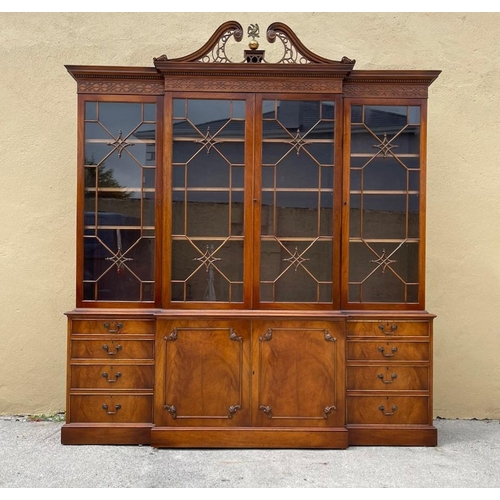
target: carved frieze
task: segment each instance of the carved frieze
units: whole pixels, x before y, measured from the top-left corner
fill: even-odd
[[[82,81],[78,82],[78,93],[88,93],[125,94],[137,94],[160,95],[164,93],[163,82],[157,81],[149,83],[143,82],[117,81],[91,81]]]
[[[420,85],[398,85],[398,86],[379,84],[359,84],[357,85],[345,84],[343,91],[345,97],[365,97],[412,98],[426,98],[428,95],[428,90],[426,86]]]
[[[193,91],[216,92],[220,91],[237,92],[299,92],[322,93],[342,93],[342,81],[338,79],[302,78],[295,78],[289,81],[274,79],[248,79],[234,80],[218,78],[207,79],[183,78],[166,78],[165,83],[165,91]]]

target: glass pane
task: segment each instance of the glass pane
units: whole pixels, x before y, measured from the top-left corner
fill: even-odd
[[[418,106],[411,106],[409,107],[408,120],[408,124],[411,124],[420,125],[420,107]]]
[[[278,163],[276,167],[276,178],[277,188],[318,188],[319,184],[319,168],[316,162],[306,155],[296,156],[298,155],[288,155],[285,159]]]
[[[351,109],[351,123],[362,123],[362,116],[363,106],[352,106]]]
[[[230,236],[229,219],[229,191],[200,192],[190,191],[187,194],[187,235],[192,237],[199,236]]]
[[[363,190],[393,190],[406,191],[407,187],[407,169],[398,162],[395,158],[389,156],[385,158],[381,157],[376,157],[363,168]]]
[[[97,120],[97,103],[95,102],[86,102],[85,105],[85,120]]]
[[[365,302],[415,302],[415,292],[418,297],[419,251],[419,242],[403,242],[350,242],[349,278],[350,284],[349,292],[350,300]]]
[[[98,200],[97,204],[100,214],[106,214],[109,222],[116,221],[113,225],[141,226],[141,200],[133,196],[137,193],[128,194],[130,193],[114,192],[99,192]]]
[[[99,121],[114,137],[118,137],[121,131],[123,136],[126,137],[142,123],[142,111],[143,105],[139,103],[109,102],[100,102],[98,108],[98,117]]]
[[[363,211],[362,216],[363,232],[362,237],[367,239],[370,238],[406,238],[406,195],[363,195]]]
[[[264,240],[261,244],[261,271],[262,291],[266,294],[261,300],[284,302],[324,302],[325,290],[331,290],[331,267],[324,264],[332,261],[332,245],[330,240],[313,242],[297,242],[270,240]],[[325,301],[331,302],[331,294]]]
[[[143,187],[149,189],[154,189],[155,187],[155,176],[156,172],[154,168],[144,168],[143,171]]]
[[[370,129],[376,133],[380,131],[385,132],[394,127],[403,128],[407,123],[407,106],[365,106],[364,113],[364,122]]]
[[[215,241],[200,241],[194,242],[187,240],[173,240],[172,245],[172,274],[173,284],[172,291],[174,300],[213,301],[239,301],[242,282],[243,264],[243,241],[230,241],[223,243]]]
[[[277,222],[276,235],[284,237],[317,236],[319,231],[318,222],[318,193],[310,192],[285,191],[276,193],[276,218]]]
[[[215,150],[209,156],[202,154],[195,156],[187,165],[187,179],[188,187],[219,187],[229,188],[230,166]]]

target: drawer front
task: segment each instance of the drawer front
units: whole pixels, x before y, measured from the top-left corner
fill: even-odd
[[[107,364],[103,365],[71,365],[71,389],[105,389],[109,390],[130,389],[148,389],[152,390],[153,386],[154,372],[154,367],[151,365],[130,365]]]
[[[347,320],[347,336],[370,336],[385,337],[404,336],[429,336],[430,326],[430,322],[426,321],[404,321],[385,319],[380,320],[358,321]]]
[[[347,341],[348,360],[355,360],[386,361],[425,361],[429,360],[429,344],[426,342],[400,342],[394,341],[390,342],[378,341]]]
[[[429,367],[395,366],[379,365],[377,366],[349,366],[347,369],[347,390],[355,391],[356,390],[429,390]]]
[[[117,423],[151,423],[153,413],[152,409],[153,401],[153,396],[135,395],[74,395],[70,396],[70,422]]]
[[[108,319],[110,318],[104,318],[98,320],[94,319],[90,320],[78,319],[72,320],[71,325],[72,334],[113,334],[117,335],[128,334],[154,334],[155,330],[155,320]]]
[[[358,396],[347,398],[347,424],[430,424],[429,419],[429,414],[428,397],[422,396],[397,396],[393,397],[379,396]]]
[[[83,340],[71,339],[71,359],[87,359],[128,360],[132,359],[143,360],[154,360],[154,340],[146,341],[118,340],[107,338],[101,340]]]

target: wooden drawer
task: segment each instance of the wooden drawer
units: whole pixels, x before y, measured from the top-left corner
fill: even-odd
[[[94,365],[71,365],[71,389],[105,389],[109,390],[130,389],[153,389],[154,367],[151,365],[124,365],[114,364]]]
[[[391,364],[390,366],[384,365],[379,365],[349,366],[347,369],[347,390],[353,391],[366,390],[429,390],[429,368],[425,366],[417,367]]]
[[[71,343],[71,359],[92,359],[125,360],[135,359],[138,360],[154,360],[154,340],[137,341],[133,340],[116,340],[108,338],[104,338],[101,340],[80,340],[72,338]]]
[[[347,346],[348,360],[392,361],[425,361],[429,360],[429,344],[426,342],[402,342],[394,341],[386,342],[382,341],[348,341]]]
[[[152,422],[152,417],[153,395],[103,395],[74,395],[70,396],[70,422],[117,423],[137,423],[141,422],[145,423]]]
[[[426,321],[403,321],[397,320],[384,319],[380,320],[347,320],[347,336],[373,336],[382,337],[405,336],[429,336],[430,326],[430,322]]]
[[[347,398],[347,424],[430,424],[429,417],[428,397],[424,396],[355,396]]]
[[[116,319],[105,318],[101,319],[93,319],[89,320],[81,319],[75,319],[71,321],[71,330],[73,334],[113,334],[117,335],[128,334],[154,334],[155,330],[155,322],[153,319],[149,320],[121,319]]]

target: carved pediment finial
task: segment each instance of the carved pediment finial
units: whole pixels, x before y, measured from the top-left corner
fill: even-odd
[[[259,42],[255,39],[260,37],[260,29],[257,23],[250,24],[247,28],[247,35],[251,39],[248,45],[251,50],[244,53],[244,59],[236,62],[242,64],[248,63],[269,64],[304,64],[321,65],[331,68],[337,66],[340,71],[351,71],[356,61],[344,56],[341,61],[332,60],[319,56],[306,48],[290,27],[280,22],[275,22],[269,26],[266,33],[267,41],[274,44],[277,39],[283,44],[283,54],[278,61],[266,61],[264,50],[258,50]],[[232,39],[239,43],[243,38],[243,28],[237,21],[228,21],[220,26],[206,43],[198,50],[189,55],[179,58],[169,59],[165,54],[153,60],[157,69],[166,69],[170,63],[236,63],[226,54],[226,45]]]

